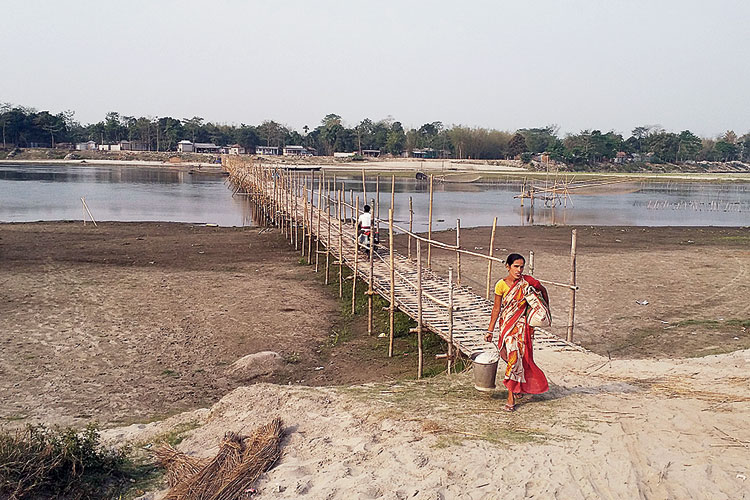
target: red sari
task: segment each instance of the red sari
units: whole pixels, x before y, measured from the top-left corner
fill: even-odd
[[[533,342],[534,328],[528,325],[526,319],[526,312],[527,304],[524,297],[525,288],[529,285],[539,289],[541,285],[535,278],[523,274],[521,279],[514,284],[506,294],[502,297],[500,333],[498,344],[502,358],[507,362],[504,378],[504,383],[508,389],[514,393],[539,394],[547,391],[549,387],[546,377],[540,368],[535,365],[533,358]]]

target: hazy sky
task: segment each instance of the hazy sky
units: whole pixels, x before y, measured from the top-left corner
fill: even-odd
[[[0,101],[58,112],[71,108],[82,123],[99,122],[109,110],[136,116],[202,117],[214,122],[258,124],[269,118],[299,129],[306,124],[314,128],[327,113],[337,113],[351,126],[366,117],[376,120],[390,116],[410,127],[433,121],[510,130],[557,123],[562,133],[591,128],[629,133],[635,125],[658,124],[673,132],[688,129],[707,137],[732,129],[741,134],[750,131],[750,0],[673,0],[357,1],[191,1],[79,1],[3,0],[1,5],[0,42],[3,48],[0,70]]]

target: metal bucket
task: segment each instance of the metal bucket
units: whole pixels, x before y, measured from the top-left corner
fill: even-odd
[[[499,362],[499,356],[493,356],[491,360],[483,359],[488,357],[486,356],[482,356],[483,353],[478,353],[472,356],[473,364],[474,386],[477,390],[489,392],[495,391],[496,376]]]

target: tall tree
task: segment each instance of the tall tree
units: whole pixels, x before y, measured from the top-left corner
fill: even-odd
[[[508,145],[508,154],[513,157],[515,157],[529,150],[528,149],[524,136],[520,133],[516,132],[512,137]]]

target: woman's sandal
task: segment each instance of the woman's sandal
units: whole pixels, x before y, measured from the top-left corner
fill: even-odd
[[[511,405],[506,403],[504,409],[505,411],[510,412],[514,412],[515,410],[515,405]]]

